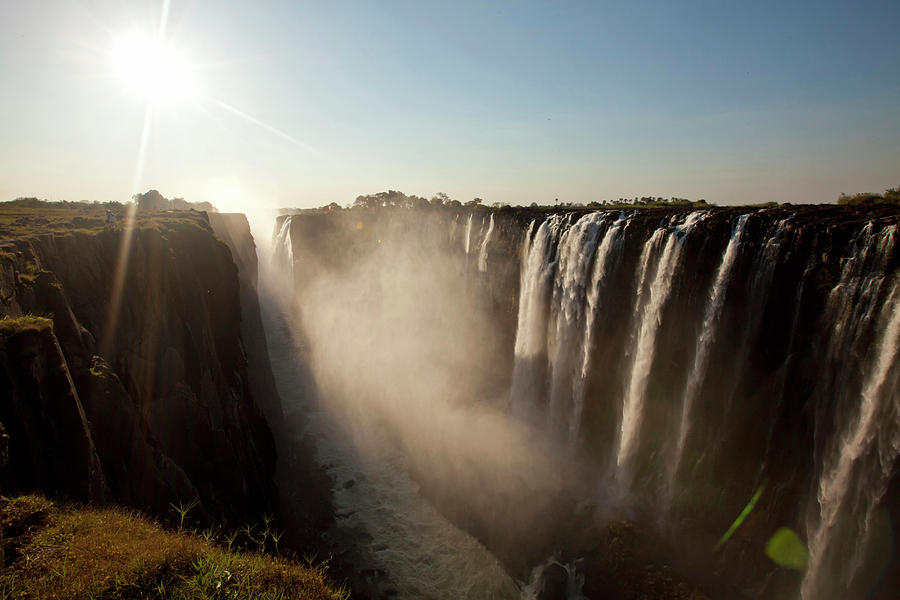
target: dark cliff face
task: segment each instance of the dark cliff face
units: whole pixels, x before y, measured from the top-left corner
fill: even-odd
[[[0,363],[3,367],[0,377],[0,420],[6,424],[10,437],[9,453],[16,458],[7,472],[6,486],[19,489],[38,488],[53,494],[97,501],[108,499],[110,493],[91,434],[91,430],[77,391],[69,374],[65,358],[48,320],[22,319],[16,323],[0,325]]]
[[[831,576],[837,557],[828,547],[856,548],[864,563],[879,562],[856,518],[899,524],[894,422],[896,409],[897,361],[890,358],[900,245],[894,243],[900,215],[896,207],[826,207],[714,208],[693,215],[686,209],[608,211],[592,217],[594,234],[576,243],[575,225],[592,211],[568,211],[556,217],[533,209],[309,212],[289,217],[292,272],[300,301],[317,277],[362,277],[354,267],[392,238],[424,256],[438,247],[454,258],[422,264],[420,271],[449,268],[465,291],[465,307],[484,314],[492,375],[485,375],[480,359],[463,362],[455,377],[475,379],[476,402],[515,413],[517,400],[501,391],[519,390],[526,406],[520,417],[532,424],[535,448],[546,441],[572,485],[542,487],[525,475],[510,487],[489,467],[455,449],[429,454],[410,443],[409,468],[444,514],[476,535],[518,574],[555,551],[573,559],[582,557],[589,575],[585,593],[632,597],[617,585],[608,554],[595,541],[608,535],[594,523],[625,516],[639,522],[640,561],[670,563],[718,596],[793,597],[801,587],[856,597],[892,589],[898,573],[896,560],[876,575]],[[779,526],[795,529],[812,552],[808,572],[778,568],[765,555],[765,543]],[[751,517],[720,550],[712,551],[718,540],[759,489],[763,489]],[[542,235],[548,240],[528,282],[525,263]],[[375,303],[408,290],[375,288],[365,302]],[[896,526],[887,525],[876,536],[899,539]],[[834,506],[849,517],[832,526]],[[605,269],[597,270],[599,248],[607,252]],[[427,321],[435,328],[448,326],[439,316]],[[860,410],[878,399],[870,419]],[[442,462],[454,463],[449,477]]]
[[[276,479],[280,494],[279,513],[287,532],[282,545],[308,552],[321,546],[321,534],[331,525],[333,518],[330,493],[331,483],[322,469],[316,464],[313,443],[300,433],[307,428],[302,414],[294,414],[287,419],[274,379],[260,307],[257,248],[246,216],[242,214],[209,213],[209,222],[215,233],[230,249],[238,270],[241,304],[241,335],[246,353],[250,388],[255,400],[262,410],[273,432],[278,456]]]
[[[123,231],[38,236],[5,244],[2,281],[3,313],[14,317],[29,313],[51,315],[68,374],[86,415],[88,428],[113,500],[162,514],[168,511],[170,501],[200,498],[203,514],[226,524],[272,511],[276,494],[273,480],[275,453],[271,433],[251,394],[246,358],[240,333],[241,309],[238,273],[229,248],[215,238],[204,213],[180,213],[176,218],[134,231],[126,261],[122,259]],[[66,492],[82,500],[97,500],[98,496],[73,489]],[[15,445],[18,424],[4,422]],[[37,445],[35,455],[47,456],[51,448]],[[13,404],[30,402],[28,394],[11,400]],[[23,459],[12,452],[11,463]]]
[[[240,287],[241,323],[241,335],[246,352],[250,387],[256,401],[263,411],[271,428],[275,431],[282,426],[284,415],[271,370],[265,333],[262,322],[258,292],[258,262],[257,251],[247,218],[242,214],[209,213],[209,222],[216,236],[227,245],[238,268],[238,275]]]

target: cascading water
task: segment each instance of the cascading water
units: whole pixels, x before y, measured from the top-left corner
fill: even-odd
[[[542,411],[542,396],[541,391],[546,360],[547,324],[553,274],[555,267],[555,247],[561,227],[561,218],[554,215],[540,224],[532,237],[534,222],[529,226],[522,252],[523,260],[514,363],[510,396],[513,415],[529,420],[536,420]]]
[[[686,235],[696,223],[702,220],[704,213],[691,213],[682,225],[676,225],[671,233],[660,227],[646,243],[640,260],[635,317],[632,336],[635,342],[631,368],[623,404],[618,446],[616,454],[616,478],[620,485],[630,485],[631,467],[639,437],[645,393],[655,353],[655,343],[661,320],[661,314],[672,286],[673,276],[678,267]],[[649,277],[651,256],[665,237],[665,245],[655,267],[649,287],[644,287]]]
[[[293,273],[293,248],[290,235],[292,216],[286,216],[280,228],[276,233],[274,242],[275,254],[274,261],[281,267],[288,271],[286,273],[292,277]]]
[[[468,214],[467,222],[465,232],[464,243],[464,247],[465,253],[468,257],[470,250],[470,246],[472,227],[473,213]]]
[[[670,502],[677,473],[682,457],[690,423],[692,408],[706,372],[710,349],[716,333],[715,328],[725,300],[725,295],[732,273],[743,237],[747,221],[749,215],[745,214],[738,218],[718,269],[704,314],[702,327],[697,341],[693,364],[686,385],[681,403],[681,416],[674,454],[670,460],[664,492],[666,503]]]
[[[606,231],[596,253],[585,299],[587,304],[584,310],[584,330],[581,351],[580,372],[576,377],[572,402],[572,409],[569,424],[570,441],[574,446],[578,442],[588,375],[594,342],[594,333],[596,319],[602,308],[602,292],[606,279],[614,264],[620,258],[622,233],[629,223],[629,218],[622,212],[618,218]]]
[[[734,403],[739,383],[753,343],[760,333],[760,328],[778,260],[785,237],[785,231],[790,219],[783,219],[778,222],[772,235],[767,238],[761,252],[758,255],[753,268],[753,274],[749,289],[749,300],[738,344],[738,350],[735,355],[731,389],[724,395],[726,419]]]
[[[484,236],[479,253],[478,265],[479,271],[483,273],[487,271],[487,254],[488,244],[490,243],[492,234],[494,229],[494,216],[491,214],[488,228]]]
[[[606,225],[607,215],[600,213],[593,213],[583,217],[563,233],[559,242],[559,257],[556,270],[550,313],[550,338],[548,346],[550,357],[550,395],[548,425],[551,431],[569,433],[569,419],[574,409],[570,401],[573,397],[574,387],[577,383],[578,369],[581,365],[576,362],[578,358],[573,351],[583,347],[584,327],[584,310],[586,290],[585,282],[597,245],[597,241],[601,228]]]
[[[897,355],[900,342],[900,280],[895,276],[888,292],[883,294],[884,283],[890,280],[884,270],[885,262],[895,244],[896,226],[891,226],[875,237],[868,226],[860,235],[858,252],[846,262],[840,281],[829,296],[829,313],[834,319],[834,352],[856,347],[866,327],[877,324],[878,340],[864,364],[867,370],[859,392],[854,392],[855,382],[851,377],[838,377],[836,392],[859,399],[845,407],[849,414],[826,456],[817,491],[818,512],[811,517],[809,549],[811,558],[801,591],[804,600],[848,598],[872,534],[873,516],[884,494],[900,452],[900,394]],[[843,353],[832,358],[844,358]]]

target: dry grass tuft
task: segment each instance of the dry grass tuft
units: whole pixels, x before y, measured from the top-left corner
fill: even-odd
[[[324,600],[347,598],[347,591],[327,583],[323,567],[307,567],[276,557],[255,553],[230,552],[196,535],[167,531],[154,522],[136,513],[115,509],[82,508],[49,512],[37,497],[30,496],[10,501],[4,510],[3,525],[23,517],[11,507],[30,505],[44,507],[46,524],[22,546],[19,557],[0,579],[0,599],[97,599],[154,598],[178,600],[271,599],[288,598]]]

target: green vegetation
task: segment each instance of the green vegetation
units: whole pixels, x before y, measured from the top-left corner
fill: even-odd
[[[712,206],[704,199],[694,201],[684,198],[673,197],[669,198],[648,196],[650,197],[621,198],[614,200],[605,200],[601,202],[592,202],[587,205],[588,208],[614,208],[629,207],[656,208],[675,207],[702,208]],[[570,202],[564,206],[571,206]]]
[[[842,193],[839,197],[837,202],[839,205],[860,206],[883,204],[887,204],[900,205],[900,187],[886,189],[885,194],[867,193],[858,193],[851,196]]]
[[[0,203],[0,240],[32,237],[44,234],[66,234],[77,233],[94,235],[107,229],[106,220],[107,210],[113,215],[115,222],[111,229],[122,230],[128,216],[128,207],[120,203],[46,202],[31,197]],[[137,230],[154,229],[163,233],[186,228],[209,228],[204,213],[191,210],[169,210],[165,211],[138,211],[133,224]]]
[[[457,209],[464,207],[473,209],[482,207],[487,208],[483,199],[477,197],[463,203],[441,192],[437,193],[429,199],[414,195],[408,195],[395,190],[358,196],[347,209],[370,209],[393,208],[418,209],[437,209],[442,208]],[[712,205],[703,199],[696,201],[675,197],[670,198],[647,196],[644,197],[626,198],[591,202],[587,204],[567,202],[561,203],[557,198],[551,203],[543,205],[532,203],[529,208],[547,210],[572,209],[591,209],[633,207],[651,208],[672,207],[687,207],[702,208]],[[312,210],[332,212],[343,210],[341,206],[333,202],[331,204]],[[495,202],[490,204],[490,208],[499,209],[510,207],[505,203]],[[282,213],[298,212],[299,209],[282,211]]]
[[[185,201],[183,198],[176,198],[168,199],[155,189],[151,189],[144,193],[135,194],[132,199],[136,203],[138,211],[159,211],[176,210],[180,211],[193,210],[211,212],[218,212],[216,208],[210,202],[204,202],[194,203]]]
[[[0,320],[0,337],[4,337],[26,331],[41,331],[52,327],[52,320],[49,318],[30,314],[19,317],[3,316]]]
[[[216,546],[211,529],[201,534],[167,531],[138,513],[109,508],[58,508],[41,496],[22,496],[5,502],[2,519],[4,546],[9,564],[0,577],[0,599],[127,599],[152,598],[177,600],[308,599],[347,599],[347,588],[333,586],[325,577],[326,566],[301,565],[283,558],[254,551],[236,551]]]

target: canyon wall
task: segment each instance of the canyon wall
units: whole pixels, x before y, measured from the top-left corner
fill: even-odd
[[[242,302],[250,303],[251,287],[242,287],[231,250],[215,236],[205,212],[159,213],[141,220],[133,231],[100,229],[25,236],[3,242],[0,251],[0,296],[5,327],[1,340],[4,366],[0,418],[11,438],[10,467],[4,477],[4,489],[38,489],[83,501],[114,501],[160,514],[170,513],[169,502],[200,500],[199,514],[224,525],[256,520],[276,510],[275,447],[272,434],[250,388],[271,389],[271,378],[260,365],[267,361],[254,352],[249,370],[243,331],[261,333],[261,327],[242,318]],[[280,409],[276,394],[271,394],[262,408],[275,417]],[[251,264],[241,274],[251,281]],[[235,258],[249,261],[249,250]]]

